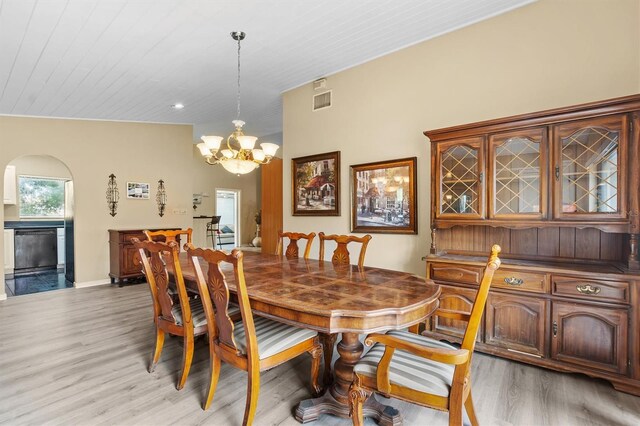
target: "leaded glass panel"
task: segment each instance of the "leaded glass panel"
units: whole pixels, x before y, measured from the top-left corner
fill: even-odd
[[[562,211],[566,213],[614,213],[618,211],[618,162],[619,132],[599,127],[587,127],[579,130],[567,137],[561,139],[562,143]]]
[[[480,186],[478,156],[478,150],[465,145],[457,145],[443,152],[441,159],[441,210],[442,214],[451,213],[479,214],[479,190]]]
[[[540,144],[524,137],[513,137],[496,146],[494,154],[495,185],[494,214],[540,213]]]

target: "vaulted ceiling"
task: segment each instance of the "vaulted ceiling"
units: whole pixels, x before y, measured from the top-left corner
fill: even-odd
[[[231,132],[236,106],[236,44],[229,36],[230,31],[244,31],[248,34],[242,45],[242,118],[247,122],[246,133],[261,136],[281,131],[282,113],[281,92],[402,48],[521,6],[533,0],[353,0],[285,1],[239,0],[233,1],[135,0],[0,0],[0,114],[196,124],[198,130],[224,134]],[[169,107],[180,102],[186,107],[178,111]]]

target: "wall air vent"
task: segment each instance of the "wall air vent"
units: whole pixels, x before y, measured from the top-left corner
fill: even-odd
[[[328,91],[313,96],[313,112],[320,110],[331,107],[332,103],[332,91]]]

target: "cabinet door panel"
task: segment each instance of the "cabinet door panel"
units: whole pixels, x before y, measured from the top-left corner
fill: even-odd
[[[544,357],[546,353],[545,334],[547,315],[547,301],[543,299],[524,297],[495,293],[491,293],[488,298],[486,309],[486,316],[485,343],[537,356]]]
[[[546,217],[547,205],[547,181],[548,169],[546,139],[547,128],[536,128],[491,135],[489,141],[489,160],[488,181],[489,218],[521,218],[534,219]]]
[[[626,114],[558,125],[553,127],[555,153],[554,164],[554,218],[569,220],[618,219],[626,218],[626,150],[627,146],[626,133],[628,123]]]
[[[439,309],[457,311],[470,313],[475,299],[476,294],[475,290],[453,287],[441,285],[441,295],[439,301]],[[467,322],[438,317],[436,314],[431,319],[431,327],[432,331],[460,338],[462,338],[467,326]],[[482,327],[480,327],[477,340],[481,341],[483,333]]]
[[[553,302],[552,325],[553,330],[552,343],[552,358],[557,360],[601,370],[610,371],[626,375],[628,355],[627,349],[628,317],[628,310],[622,309],[602,308],[562,302]]]
[[[436,190],[438,194],[436,200],[436,217],[460,218],[475,219],[484,217],[484,137],[479,137],[437,144],[437,162],[436,167],[439,171],[436,175]]]
[[[132,244],[126,244],[122,246],[121,254],[122,270],[121,272],[123,276],[134,275],[142,275],[142,265],[140,260],[140,256],[138,252]]]

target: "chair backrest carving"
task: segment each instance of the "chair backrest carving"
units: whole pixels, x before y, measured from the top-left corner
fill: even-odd
[[[132,238],[132,242],[137,250],[152,296],[154,307],[155,320],[161,319],[175,323],[176,319],[172,310],[174,303],[169,290],[170,284],[168,268],[174,271],[174,280],[182,312],[183,327],[190,324],[192,319],[188,296],[186,290],[179,260],[179,246],[175,240],[168,243],[149,241],[141,241],[137,238]]]
[[[202,300],[209,327],[208,331],[213,336],[214,340],[234,350],[239,355],[240,351],[234,337],[234,324],[228,313],[230,294],[227,280],[221,268],[221,264],[227,263],[233,267],[233,275],[236,287],[236,292],[246,336],[247,357],[258,357],[257,343],[254,323],[246,287],[243,269],[243,253],[236,248],[230,253],[219,250],[196,248],[192,245],[187,245],[187,254],[193,263],[198,287]],[[205,277],[198,259],[203,259],[208,265],[208,270]]]
[[[154,237],[164,237],[164,242],[167,243],[174,241],[177,241],[178,236],[182,235],[186,235],[187,241],[182,243],[183,245],[192,243],[192,228],[186,228],[188,229],[172,230],[163,230],[153,231],[145,230],[144,233],[149,241],[153,241],[157,238]]]
[[[308,260],[312,243],[312,242],[316,235],[314,232],[308,234],[293,232],[286,232],[278,231],[278,240],[275,255],[283,255],[283,238],[289,238],[289,243],[284,254],[286,258],[299,258],[299,249],[297,242],[301,239],[306,239],[306,244],[303,257]]]
[[[327,240],[336,241],[337,246],[332,255],[332,263],[337,264],[351,264],[350,255],[347,246],[350,242],[360,243],[361,245],[360,252],[357,265],[360,267],[364,266],[364,262],[367,246],[372,237],[372,236],[368,234],[362,237],[359,237],[351,235],[325,235],[323,231],[318,234],[320,242],[320,248],[319,259],[324,261],[324,242]]]

